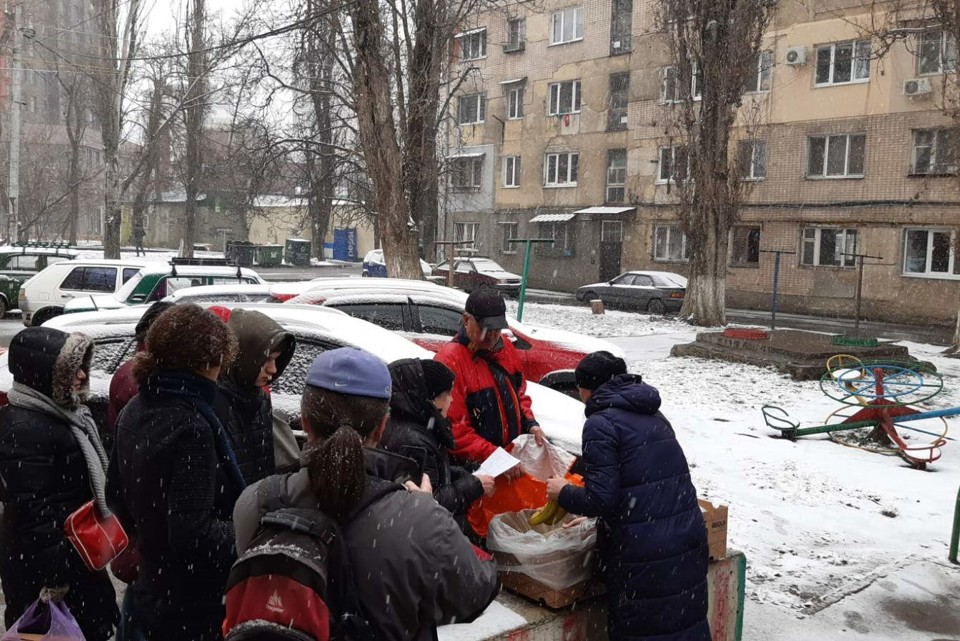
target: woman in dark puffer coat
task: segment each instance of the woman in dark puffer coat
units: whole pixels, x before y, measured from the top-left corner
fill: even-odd
[[[93,352],[92,340],[81,334],[67,334],[56,329],[36,327],[24,329],[13,338],[9,351],[9,368],[15,381],[8,394],[9,404],[0,409],[0,497],[4,505],[0,549],[0,577],[6,601],[5,624],[9,629],[39,595],[41,588],[69,588],[64,599],[88,641],[104,641],[112,636],[118,613],[114,589],[106,571],[91,572],[63,533],[66,517],[93,498],[103,514],[107,510],[104,493],[107,458],[89,410],[81,404],[89,389],[87,376]]]
[[[161,314],[148,331],[145,351],[139,353],[133,370],[141,389],[118,417],[115,447],[108,474],[108,498],[125,526],[136,531],[140,562],[138,576],[128,589],[133,591],[130,626],[148,641],[216,641],[222,638],[220,629],[225,613],[222,597],[227,575],[236,557],[232,510],[245,484],[229,438],[213,409],[219,372],[234,361],[237,343],[233,334],[218,317],[194,304],[179,304]]]
[[[576,368],[576,380],[588,415],[583,431],[583,460],[586,465],[585,488],[569,485],[560,477],[548,481],[548,496],[570,513],[600,518],[598,540],[608,597],[608,633],[611,641],[710,641],[711,636],[707,619],[707,579],[708,550],[705,526],[683,452],[667,419],[658,411],[661,403],[658,391],[635,375],[627,374],[625,362],[605,351],[587,355]]]
[[[444,364],[432,360],[402,359],[388,365],[392,381],[392,394],[390,402],[390,419],[380,444],[382,448],[424,463],[424,473],[429,476],[437,502],[455,516],[464,516],[471,504],[487,491],[493,493],[494,479],[488,476],[475,476],[462,467],[450,463],[448,451],[455,445],[450,423],[445,416],[452,399],[454,375]]]

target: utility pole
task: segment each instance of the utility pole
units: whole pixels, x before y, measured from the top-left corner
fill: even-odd
[[[779,281],[780,259],[782,254],[795,255],[795,251],[782,250],[779,249],[775,250],[760,250],[760,253],[772,253],[775,255],[772,305],[771,322],[771,330],[775,329],[776,316],[778,304],[778,289]]]
[[[854,335],[859,337],[859,331],[861,311],[864,259],[882,260],[882,256],[875,256],[859,253],[842,253],[841,256],[850,256],[857,259],[857,263],[858,274],[855,298],[855,316]]]
[[[12,80],[10,111],[10,137],[8,193],[9,203],[7,222],[7,237],[10,238],[10,224],[13,223],[13,242],[20,241],[19,204],[19,178],[20,156],[21,118],[22,86],[22,0],[15,0],[14,27],[14,44],[11,68],[11,82]]]

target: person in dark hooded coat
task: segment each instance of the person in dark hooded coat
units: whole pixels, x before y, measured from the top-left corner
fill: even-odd
[[[94,343],[82,334],[68,334],[52,328],[34,327],[22,330],[13,338],[9,351],[9,368],[14,380],[8,395],[9,404],[0,409],[0,499],[4,505],[0,538],[0,579],[5,597],[5,625],[9,629],[39,595],[42,588],[68,588],[64,600],[88,641],[105,641],[112,637],[118,614],[115,591],[106,571],[90,571],[64,534],[64,523],[69,515],[93,498],[101,514],[109,514],[105,498],[107,457],[90,412],[81,402],[89,391],[88,378]]]
[[[238,359],[221,374],[218,384],[218,395],[214,407],[219,418],[230,438],[246,483],[251,484],[273,474],[275,469],[273,410],[270,397],[264,388],[281,375],[295,352],[295,338],[272,319],[258,311],[233,309],[227,323],[238,339]]]
[[[423,463],[424,473],[430,477],[434,496],[440,505],[456,516],[464,515],[472,503],[486,492],[493,493],[494,479],[488,476],[475,476],[461,466],[451,465],[448,452],[455,446],[451,426],[446,414],[452,401],[453,372],[437,361],[416,359],[401,359],[389,365],[392,384],[389,422],[380,445],[385,449]]]
[[[659,412],[661,402],[657,389],[642,382],[640,376],[628,374],[624,360],[602,351],[585,356],[574,372],[587,417],[583,430],[584,488],[573,486],[561,477],[548,480],[548,497],[570,513],[599,518],[598,542],[608,598],[608,633],[610,641],[710,641],[711,635],[707,619],[707,582],[708,550],[706,530],[685,457],[668,420]]]

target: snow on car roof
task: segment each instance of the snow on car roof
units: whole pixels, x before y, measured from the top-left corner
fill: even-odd
[[[272,284],[250,283],[237,283],[235,284],[229,284],[207,285],[183,288],[179,289],[169,296],[167,298],[174,302],[189,298],[197,298],[210,295],[241,294],[250,294],[254,295],[261,294],[265,296],[269,295]]]
[[[57,265],[64,265],[68,267],[81,266],[112,266],[135,267],[144,267],[149,261],[130,259],[109,259],[87,258],[77,258],[67,263],[57,263]]]
[[[178,274],[189,275],[236,275],[238,267],[229,265],[189,265],[177,264],[176,269]],[[150,261],[141,269],[141,273],[145,275],[150,274],[169,274],[174,267],[168,263],[156,261]],[[240,267],[241,275],[259,278],[257,272],[251,269]]]

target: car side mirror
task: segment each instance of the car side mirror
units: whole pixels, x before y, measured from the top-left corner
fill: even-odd
[[[144,294],[136,294],[129,299],[131,303],[141,303],[145,301],[146,297]]]

